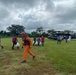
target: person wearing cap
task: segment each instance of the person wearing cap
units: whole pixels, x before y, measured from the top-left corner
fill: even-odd
[[[35,55],[31,50],[30,52],[30,50],[32,46],[32,42],[29,37],[26,36],[25,33],[22,33],[22,39],[24,48],[24,52],[23,59],[22,63],[26,62],[26,57],[28,52],[33,58],[34,61]]]

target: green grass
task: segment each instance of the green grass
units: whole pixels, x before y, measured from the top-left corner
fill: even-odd
[[[10,38],[2,38],[2,44],[4,47],[4,49],[1,49],[0,47],[0,75],[76,75],[76,41],[75,39],[67,43],[64,41],[63,40],[61,44],[57,44],[56,40],[45,39],[45,45],[44,47],[40,46],[32,46],[31,50],[36,56],[35,60],[32,60],[32,58],[28,53],[27,56],[27,62],[25,63],[21,63],[21,62],[23,58],[23,50],[20,46],[20,49],[15,48],[13,51],[11,48],[12,44],[11,40],[13,39]],[[19,43],[21,44],[21,38],[18,38]]]

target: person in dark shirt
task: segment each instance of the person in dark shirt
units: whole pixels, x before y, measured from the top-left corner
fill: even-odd
[[[33,45],[35,45],[36,41],[36,37],[34,37],[33,41]]]
[[[14,49],[14,47],[17,43],[17,41],[18,41],[16,36],[14,35],[12,38],[12,44],[13,42],[12,49]]]
[[[37,42],[38,42],[38,46],[40,46],[40,41],[41,43],[40,37],[38,37]]]

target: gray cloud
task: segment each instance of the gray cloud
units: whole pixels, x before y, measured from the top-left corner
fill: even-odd
[[[76,1],[74,0],[0,0],[0,31],[1,29],[6,30],[6,28],[12,24],[19,24],[25,26],[25,30],[28,31],[36,30],[37,28],[42,26],[45,30],[51,29],[62,30],[74,30],[76,29],[75,25],[76,23],[75,19],[76,21],[76,14],[75,16],[76,10],[76,4],[75,6]]]
[[[8,17],[9,16],[9,12],[6,8],[6,7],[0,5],[0,21],[3,20],[3,19]]]

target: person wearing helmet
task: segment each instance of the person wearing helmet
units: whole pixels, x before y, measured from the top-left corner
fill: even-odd
[[[32,44],[32,42],[29,37],[27,37],[23,32],[22,37],[22,39],[24,48],[24,52],[23,59],[22,63],[26,62],[26,56],[28,52],[33,58],[34,61],[35,55],[32,51],[30,51]]]

